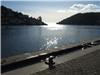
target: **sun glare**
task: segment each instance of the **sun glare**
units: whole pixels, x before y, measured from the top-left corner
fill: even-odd
[[[48,22],[48,27],[57,27],[57,24],[53,22]]]
[[[45,26],[43,26],[50,30],[58,30],[63,28],[63,26],[62,25],[58,25],[58,24],[51,22],[46,23],[49,25]]]

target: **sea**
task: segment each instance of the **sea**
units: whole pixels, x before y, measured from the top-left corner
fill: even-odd
[[[63,47],[75,44],[79,44],[87,41],[92,40],[99,38],[100,38],[100,26],[82,25],[81,26],[77,25],[63,25],[51,23],[51,24],[46,25],[48,26],[43,25],[39,26],[28,25],[14,26],[2,26],[1,29],[1,58],[4,58],[12,56],[21,54],[25,53],[29,53],[42,50],[49,50]]]

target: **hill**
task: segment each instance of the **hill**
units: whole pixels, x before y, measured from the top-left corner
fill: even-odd
[[[64,24],[77,25],[100,25],[100,12],[92,12],[88,13],[79,13],[72,16],[61,21],[56,24]]]
[[[46,23],[42,22],[42,18],[40,15],[38,19],[31,17],[30,17],[27,15],[25,15],[20,12],[13,11],[13,10],[4,6],[1,6],[1,25],[9,25],[7,26],[12,25],[46,25]],[[33,12],[33,14],[34,14],[34,13]]]

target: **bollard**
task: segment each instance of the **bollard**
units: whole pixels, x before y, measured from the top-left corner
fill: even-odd
[[[48,57],[50,58],[46,58],[45,64],[47,64],[50,70],[54,69],[55,68],[54,64],[55,66],[55,62],[52,60],[56,57],[52,56]]]

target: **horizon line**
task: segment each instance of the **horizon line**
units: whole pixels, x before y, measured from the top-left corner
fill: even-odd
[[[40,1],[52,2],[56,2],[56,1],[60,2],[64,1],[68,2],[73,1],[79,1],[77,2],[82,1],[82,2],[87,1],[95,1],[93,0],[1,0],[1,2],[4,1],[37,1],[35,2]],[[100,0],[94,0],[96,1],[100,1]]]

